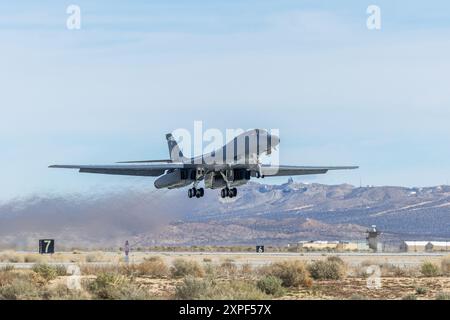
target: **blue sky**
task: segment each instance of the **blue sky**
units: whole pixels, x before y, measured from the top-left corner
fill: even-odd
[[[422,186],[444,184],[450,179],[450,96],[448,88],[450,68],[450,4],[445,1],[296,1],[278,0],[238,1],[197,1],[108,1],[42,1],[0,2],[0,9],[0,147],[0,199],[46,192],[78,192],[135,187],[153,189],[153,179],[146,178],[82,175],[72,171],[47,170],[47,165],[55,163],[110,163],[118,160],[160,158],[168,156],[164,134],[178,128],[192,129],[194,120],[203,120],[205,128],[279,128],[281,137],[280,156],[281,163],[312,165],[361,165],[360,170],[296,179],[311,182],[386,185]],[[371,3],[381,7],[382,30],[370,32],[366,27],[366,9]],[[66,29],[66,9],[72,3],[81,7],[82,28],[73,32]]]

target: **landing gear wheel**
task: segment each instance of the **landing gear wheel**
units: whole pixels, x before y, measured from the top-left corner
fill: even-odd
[[[230,189],[229,190],[229,195],[227,195],[231,198],[236,197],[237,193],[237,189],[236,188],[232,188]]]
[[[193,196],[197,197],[198,198],[203,197],[204,195],[204,189],[202,188],[197,189],[193,188],[192,191],[193,189],[192,193],[193,191]]]
[[[222,189],[221,192],[221,197],[224,198],[227,196],[226,191],[226,189]]]

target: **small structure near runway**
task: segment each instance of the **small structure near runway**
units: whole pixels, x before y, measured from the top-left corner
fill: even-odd
[[[361,251],[369,251],[369,248],[366,242],[358,241],[299,241],[297,244],[298,251],[354,251],[352,252]]]
[[[378,243],[378,237],[381,233],[378,229],[377,231],[376,225],[372,225],[371,228],[366,231],[367,235],[366,239],[369,247],[371,249],[375,252],[382,251],[382,245]]]
[[[401,251],[408,252],[446,252],[450,251],[450,241],[404,241],[401,246]]]

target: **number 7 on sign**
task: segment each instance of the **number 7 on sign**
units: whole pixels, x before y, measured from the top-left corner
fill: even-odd
[[[45,245],[46,243],[45,248],[45,252],[48,253],[49,249],[49,247],[52,241],[50,240],[44,240]]]

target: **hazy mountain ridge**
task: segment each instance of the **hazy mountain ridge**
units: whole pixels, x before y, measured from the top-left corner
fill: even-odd
[[[217,190],[207,190],[205,197],[201,199],[187,199],[185,189],[169,191],[125,191],[112,194],[92,195],[32,197],[13,201],[0,205],[0,244],[14,243],[20,245],[35,242],[38,237],[53,237],[66,245],[91,246],[100,246],[122,244],[125,238],[141,245],[172,244],[251,244],[258,242],[279,244],[314,239],[364,239],[367,226],[375,224],[384,232],[384,239],[450,239],[450,186],[422,188],[388,187],[356,187],[346,184],[338,185],[306,184],[290,182],[282,185],[250,183],[240,188],[237,198],[230,199],[219,199]]]

